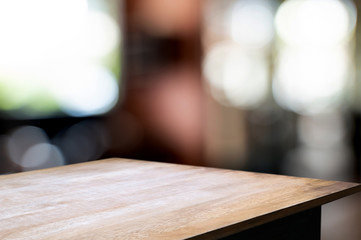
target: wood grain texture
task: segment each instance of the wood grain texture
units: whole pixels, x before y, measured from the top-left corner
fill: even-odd
[[[360,184],[329,181],[238,171],[122,159],[108,159],[99,161],[78,164],[43,170],[0,176],[0,239],[172,239],[183,239],[187,238],[216,239],[308,209],[321,205],[361,190]]]

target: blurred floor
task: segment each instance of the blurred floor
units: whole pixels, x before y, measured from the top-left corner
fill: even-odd
[[[322,207],[321,240],[357,240],[361,239],[361,193],[356,194],[336,201],[325,205]]]

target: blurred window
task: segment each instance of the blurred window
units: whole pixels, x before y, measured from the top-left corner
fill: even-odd
[[[105,1],[97,0],[13,0],[9,1],[0,0],[0,110],[3,115],[18,118],[28,118],[47,117],[55,115],[88,116],[106,113],[117,103],[119,96],[120,58],[121,30],[118,23],[118,13],[121,2],[114,0]]]

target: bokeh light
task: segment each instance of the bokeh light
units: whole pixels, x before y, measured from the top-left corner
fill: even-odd
[[[66,164],[62,154],[59,149],[55,146],[49,143],[40,143],[32,146],[25,152],[21,160],[21,165],[24,171],[30,170],[47,168],[59,166]]]
[[[212,88],[212,95],[223,104],[241,107],[253,107],[258,105],[263,101],[266,96],[268,87],[268,66],[262,55],[253,54],[248,56],[239,46],[225,43],[214,46],[212,50],[207,53],[204,62],[204,75],[209,82]]]
[[[83,0],[74,1],[70,0],[58,0],[54,1],[40,0],[29,1],[19,0],[0,2],[0,110],[11,111],[11,116],[22,118],[48,116],[62,112],[74,116],[84,116],[101,114],[110,110],[118,99],[120,63],[120,46],[121,36],[115,13],[109,9],[118,7],[119,2],[114,0],[105,2],[96,0],[91,1]]]
[[[110,71],[103,67],[96,65],[86,65],[79,63],[75,67],[67,65],[62,72],[57,73],[56,79],[49,88],[52,94],[66,113],[72,116],[85,116],[95,114],[100,114],[108,111],[115,105],[118,99],[118,95],[119,91],[117,85],[117,81],[114,75]]]
[[[316,114],[334,111],[345,104],[345,92],[352,87],[354,71],[350,46],[356,22],[356,8],[350,1],[328,0],[289,0],[282,3],[276,14],[275,25],[278,38],[278,48],[274,71],[273,86],[273,93],[277,103],[286,109],[305,115]]]
[[[69,47],[84,23],[87,10],[87,1],[83,0],[73,1],[69,0],[59,1],[35,0],[31,1],[17,0],[12,1],[0,1],[0,31],[1,35],[0,46],[1,55],[0,60],[1,64],[36,64],[43,63],[45,59],[54,58],[69,51]]]
[[[273,1],[257,0],[244,0],[242,1],[237,1],[234,5],[230,10],[229,16],[230,20],[229,28],[232,39],[242,45],[249,47],[261,48],[271,43],[274,33],[273,25],[273,21],[275,9],[272,5]]]
[[[76,163],[83,162],[96,159],[104,153],[108,147],[109,143],[109,137],[104,125],[98,122],[88,120],[90,121],[83,121],[68,128],[58,134],[52,141],[61,151],[63,153],[66,163],[71,164]]]
[[[288,161],[284,167],[287,172],[294,175],[309,177],[330,178],[337,180],[350,181],[350,177],[349,173],[352,172],[352,154],[347,142],[347,131],[345,119],[339,112],[335,111],[331,113],[326,113],[309,116],[300,116],[297,120],[297,128],[299,143],[298,147],[289,151]]]
[[[355,23],[355,18],[352,17],[343,1],[335,0],[288,0],[283,3],[278,10],[275,20],[276,29],[280,38],[288,44],[300,46],[309,45],[316,45],[320,47],[331,45],[338,43],[347,38],[351,28]]]
[[[204,30],[204,46],[206,51],[203,62],[203,73],[210,86],[211,95],[219,102],[224,105],[248,109],[255,108],[264,102],[268,96],[268,92],[270,79],[270,51],[274,37],[274,31],[273,20],[277,6],[275,1],[251,0],[236,0],[234,1],[210,1],[206,9]]]
[[[90,57],[99,58],[104,57],[112,51],[118,46],[119,42],[119,32],[117,24],[109,15],[98,11],[89,11],[87,16],[85,37],[82,43],[85,47],[83,52]]]
[[[103,123],[93,120],[85,120],[66,128],[50,138],[43,129],[33,126],[27,125],[16,128],[12,131],[0,138],[3,144],[0,144],[0,148],[4,149],[4,158],[13,163],[22,171],[40,169],[88,161],[97,159],[109,148],[109,135]]]
[[[315,116],[303,116],[298,119],[297,124],[297,130],[299,139],[301,144],[309,148],[326,148],[331,149],[341,144],[344,144],[347,138],[346,131],[346,124],[342,115],[336,112],[329,114],[322,114]]]
[[[57,166],[64,165],[64,159],[61,153],[56,146],[50,144],[48,137],[45,132],[41,129],[37,127],[31,126],[23,126],[14,130],[9,136],[6,143],[6,150],[11,161],[12,161],[19,166],[24,170],[28,170],[41,169],[47,167],[52,167]]]
[[[349,83],[349,72],[350,60],[346,52],[342,48],[320,51],[315,51],[312,49],[301,49],[285,48],[279,55],[274,75],[273,88],[274,97],[281,106],[289,110],[302,114],[312,114],[325,111],[330,111],[340,106],[343,102],[343,95]]]
[[[312,177],[338,179],[345,181],[350,181],[350,177],[349,174],[352,170],[352,157],[349,149],[342,145],[338,145],[331,149],[324,149],[314,148],[300,147],[289,153],[289,162],[284,167],[287,172],[292,175],[308,177]]]

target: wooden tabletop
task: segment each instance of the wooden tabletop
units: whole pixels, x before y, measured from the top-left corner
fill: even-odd
[[[238,171],[122,159],[103,160],[29,172],[0,176],[0,239],[139,239],[178,239],[193,238],[211,239],[223,236],[321,205],[345,196],[361,191],[360,184],[329,181]]]

